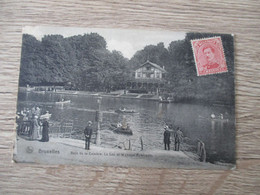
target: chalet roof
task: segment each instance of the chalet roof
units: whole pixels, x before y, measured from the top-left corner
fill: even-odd
[[[166,73],[165,69],[164,69],[158,65],[149,61],[148,59],[146,62],[136,67],[135,70],[137,70],[137,69],[146,65],[149,64],[154,67],[160,70],[164,73]]]

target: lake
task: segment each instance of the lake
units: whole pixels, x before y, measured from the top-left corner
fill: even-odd
[[[228,106],[224,106],[183,103],[173,103],[167,104],[149,100],[135,99],[131,99],[119,97],[104,96],[101,101],[102,120],[101,127],[101,146],[114,148],[115,147],[125,145],[131,140],[132,150],[140,150],[140,139],[142,138],[145,149],[164,149],[163,138],[164,127],[165,123],[173,124],[174,128],[180,127],[184,135],[195,148],[196,140],[199,139],[205,143],[207,154],[207,161],[213,162],[218,161],[229,163],[235,163],[235,129],[234,108]],[[19,92],[17,109],[19,111],[25,107],[31,108],[33,105],[40,106],[43,113],[48,110],[52,115],[51,122],[62,123],[68,121],[72,121],[74,125],[82,135],[82,133],[89,120],[95,121],[96,111],[98,109],[97,96],[89,95],[85,94],[79,95],[59,94],[51,92],[44,93],[24,92]],[[133,136],[122,135],[113,133],[109,128],[111,123],[115,124],[124,121],[128,122],[133,132]],[[137,113],[127,114],[119,114],[114,111],[121,107],[135,110]],[[66,100],[71,100],[70,104],[62,106],[54,103],[62,98]],[[213,113],[217,117],[214,119],[210,118]],[[224,120],[219,119],[220,114],[224,116]],[[174,145],[172,141],[171,149]]]

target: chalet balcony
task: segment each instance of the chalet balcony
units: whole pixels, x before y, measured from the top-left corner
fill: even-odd
[[[128,80],[128,82],[132,82],[143,83],[165,83],[165,80],[162,78],[152,78],[146,77],[148,78],[132,78]]]
[[[146,73],[151,74],[155,73],[155,70],[142,70],[141,73]]]

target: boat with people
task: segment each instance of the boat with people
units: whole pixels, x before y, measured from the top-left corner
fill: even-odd
[[[170,103],[174,102],[174,99],[170,97],[164,98],[166,97],[162,97],[160,96],[158,101],[160,102],[158,103]]]
[[[127,109],[123,107],[124,108],[120,108],[114,111],[117,113],[136,113],[136,111],[131,109]]]
[[[225,116],[221,113],[217,115],[216,115],[213,113],[211,114],[207,117],[206,117],[199,115],[198,114],[199,119],[203,119],[215,121],[226,122],[230,121],[228,120],[230,119],[223,117]]]
[[[126,127],[125,128],[122,124],[121,126],[121,123],[116,124],[118,125],[113,124],[112,123],[110,128],[114,133],[121,134],[129,135],[133,135],[133,132],[128,123]]]
[[[117,127],[119,128],[116,128],[112,131],[115,133],[129,135],[133,135],[133,131],[130,129],[125,129],[121,127]]]
[[[159,103],[172,103],[174,101],[172,99],[160,100],[159,98]]]

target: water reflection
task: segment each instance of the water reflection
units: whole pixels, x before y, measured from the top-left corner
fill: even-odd
[[[140,150],[140,139],[142,138],[145,149],[163,149],[163,124],[168,123],[173,124],[174,128],[180,127],[185,135],[195,143],[198,138],[205,143],[207,152],[207,161],[221,160],[225,162],[234,162],[235,156],[235,142],[234,109],[227,107],[210,106],[191,104],[164,104],[152,101],[136,99],[127,99],[112,97],[102,97],[101,109],[103,113],[103,120],[101,126],[101,145],[108,147],[115,147],[130,140],[132,145],[132,150]],[[25,107],[30,107],[35,104],[42,107],[43,112],[47,110],[52,114],[51,120],[62,123],[64,121],[73,121],[74,127],[83,132],[83,130],[89,120],[95,121],[95,113],[98,107],[96,96],[84,95],[64,95],[52,93],[39,94],[35,93],[19,93],[18,100],[18,111]],[[109,128],[111,123],[116,123],[124,120],[131,125],[133,132],[133,136],[114,134]],[[138,113],[126,114],[120,114],[113,112],[120,107],[124,107],[135,110]],[[71,100],[71,104],[59,106],[53,103],[62,98]],[[212,113],[215,113],[216,119],[210,117]],[[222,113],[225,120],[219,120]]]

